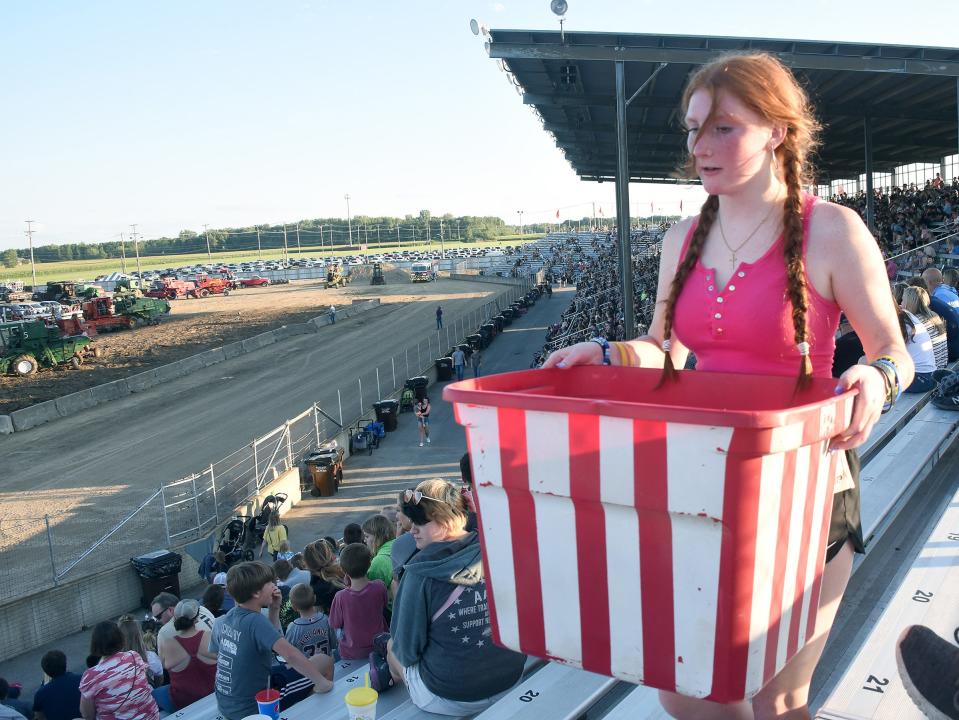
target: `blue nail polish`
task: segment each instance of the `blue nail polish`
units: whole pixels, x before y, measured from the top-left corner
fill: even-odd
[[[840,386],[836,386],[834,390],[834,394],[837,395],[841,394],[843,391],[843,390]]]
[[[566,366],[565,362],[559,362],[556,367],[561,368],[566,368]]]

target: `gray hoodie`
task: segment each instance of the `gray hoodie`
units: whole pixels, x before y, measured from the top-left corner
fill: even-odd
[[[475,701],[491,697],[513,686],[521,677],[525,661],[525,655],[499,647],[493,643],[478,534],[473,532],[456,541],[433,543],[418,553],[408,562],[394,602],[391,626],[394,653],[403,666],[418,665],[420,675],[427,688],[437,696],[456,701]]]

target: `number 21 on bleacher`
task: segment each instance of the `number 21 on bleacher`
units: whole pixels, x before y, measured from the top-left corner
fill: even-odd
[[[885,678],[879,678],[873,675],[869,675],[866,681],[866,684],[862,686],[862,689],[882,694],[884,692],[883,688],[889,683],[889,679]]]

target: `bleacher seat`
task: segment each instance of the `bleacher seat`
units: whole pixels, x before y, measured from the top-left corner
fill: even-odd
[[[815,716],[823,720],[874,719],[921,720],[924,716],[906,694],[896,664],[896,642],[902,631],[909,625],[923,624],[952,642],[959,623],[959,492],[957,492],[908,571],[896,593],[831,696]]]

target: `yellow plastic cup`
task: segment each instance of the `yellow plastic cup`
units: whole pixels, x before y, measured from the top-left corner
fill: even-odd
[[[375,720],[376,716],[376,706],[378,698],[378,693],[373,689],[369,687],[358,687],[350,690],[345,696],[345,700],[349,714],[350,720]]]

